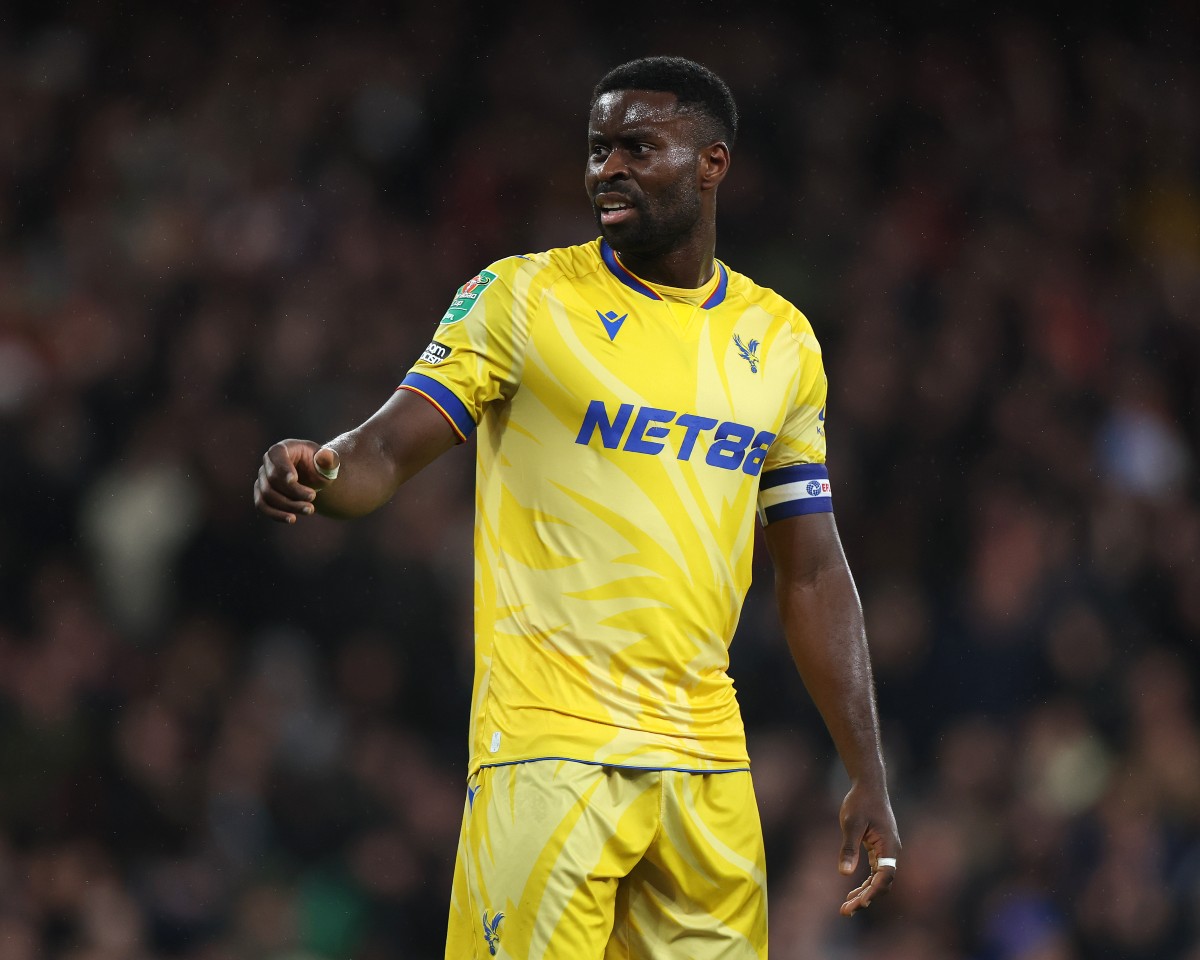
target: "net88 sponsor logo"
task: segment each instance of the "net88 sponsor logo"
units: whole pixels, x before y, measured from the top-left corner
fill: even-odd
[[[704,460],[708,465],[727,470],[739,470],[752,477],[760,473],[769,448],[777,435],[768,431],[760,431],[749,425],[665,409],[623,403],[612,412],[604,401],[592,400],[586,410],[575,443],[588,447],[597,436],[605,449],[619,449],[635,454],[658,455],[667,447],[665,440],[676,427],[683,430],[676,458],[685,461],[691,460],[701,434],[711,434]]]

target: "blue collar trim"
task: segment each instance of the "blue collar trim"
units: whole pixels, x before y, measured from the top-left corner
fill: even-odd
[[[639,293],[653,300],[662,300],[663,298],[655,291],[621,265],[614,252],[606,240],[601,238],[600,250],[603,261],[613,275],[622,283]]]
[[[637,292],[651,299],[661,301],[663,297],[623,266],[618,259],[615,252],[605,239],[601,238],[600,251],[603,262],[612,274],[622,283]],[[728,286],[728,273],[721,261],[716,261],[719,279],[716,287],[707,299],[701,304],[701,308],[707,310],[714,308],[725,300]]]

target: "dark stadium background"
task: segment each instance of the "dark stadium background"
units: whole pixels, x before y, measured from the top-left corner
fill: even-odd
[[[1200,7],[1180,2],[1091,6],[905,4],[903,14],[824,2],[787,14],[769,6],[410,5],[147,4],[108,1],[0,6],[0,956],[7,960],[299,960],[439,957],[463,787],[470,648],[471,450],[455,451],[371,520],[283,529],[254,517],[249,490],[263,449],[282,436],[328,438],[376,409],[420,351],[457,286],[495,258],[593,237],[581,180],[589,86],[612,64],[650,52],[690,54],[726,76],[741,102],[744,129],[720,204],[720,256],[805,309],[823,342],[832,386],[828,422],[837,516],[866,607],[904,854],[892,897],[849,922],[835,912],[848,883],[835,873],[840,767],[783,649],[764,557],[732,652],[768,839],[774,960],[1198,960],[1200,956],[1200,732],[1196,644],[1200,629]]]

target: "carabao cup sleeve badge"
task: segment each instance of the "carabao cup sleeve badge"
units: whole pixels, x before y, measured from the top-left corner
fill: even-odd
[[[451,324],[462,320],[473,308],[488,285],[496,279],[496,275],[488,270],[484,270],[459,288],[455,297],[440,322],[442,324]]]

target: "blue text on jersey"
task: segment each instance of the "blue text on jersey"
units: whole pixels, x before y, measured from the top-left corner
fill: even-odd
[[[622,403],[612,413],[604,401],[592,400],[585,412],[575,443],[587,446],[598,432],[602,446],[608,449],[622,449],[627,452],[656,455],[665,449],[664,439],[670,434],[673,426],[682,428],[684,432],[676,457],[680,460],[690,460],[701,432],[714,431],[704,462],[712,466],[729,470],[740,470],[751,477],[760,473],[768,450],[776,435],[744,424],[665,409]]]

